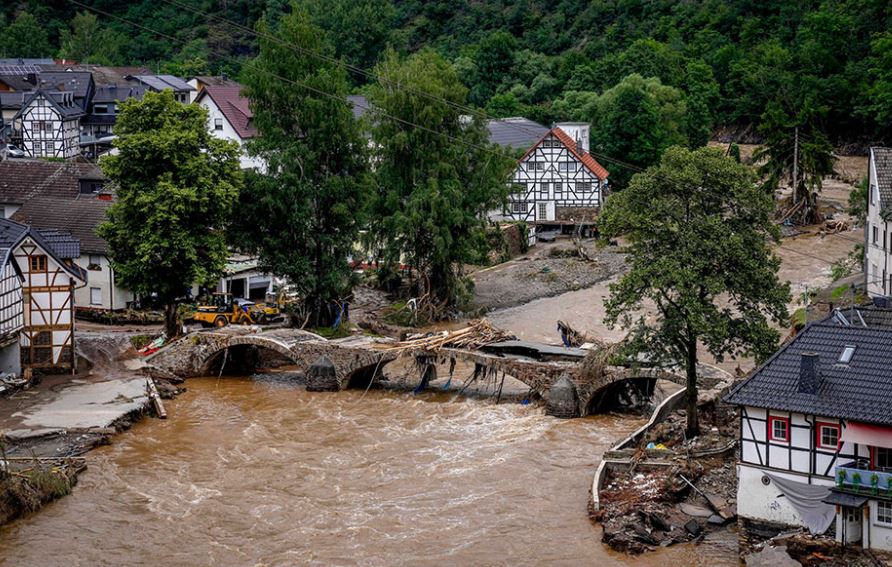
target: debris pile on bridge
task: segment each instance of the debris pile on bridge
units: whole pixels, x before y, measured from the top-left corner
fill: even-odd
[[[470,350],[475,350],[487,344],[507,340],[512,340],[516,337],[492,325],[486,318],[471,322],[469,326],[458,330],[411,335],[404,341],[387,344],[380,344],[378,348],[400,354],[415,351],[437,351],[443,348],[458,348]]]

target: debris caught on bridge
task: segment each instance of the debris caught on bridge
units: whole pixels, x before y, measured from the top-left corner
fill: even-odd
[[[506,340],[514,339],[515,337],[492,325],[486,318],[471,322],[468,327],[453,331],[443,331],[435,333],[427,333],[422,335],[410,336],[407,340],[396,343],[382,344],[377,348],[402,354],[417,351],[436,351],[443,348],[460,348],[470,350],[475,350],[486,344]]]

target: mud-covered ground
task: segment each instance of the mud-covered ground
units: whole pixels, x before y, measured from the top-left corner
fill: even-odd
[[[475,307],[482,309],[500,309],[524,304],[536,299],[555,296],[568,292],[583,289],[610,278],[624,269],[624,255],[615,247],[598,248],[593,240],[588,240],[584,244],[591,261],[585,260],[574,254],[572,242],[567,239],[560,239],[552,243],[541,242],[532,247],[526,255],[498,265],[476,271],[471,276],[475,285]]]

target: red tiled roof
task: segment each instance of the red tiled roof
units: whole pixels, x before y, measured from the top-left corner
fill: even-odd
[[[575,141],[568,134],[558,127],[554,127],[551,131],[568,149],[571,153],[585,165],[594,175],[603,180],[609,176],[609,172],[602,166],[587,152],[579,152]]]
[[[251,138],[257,135],[257,131],[252,122],[253,114],[250,109],[248,99],[241,95],[241,86],[206,86],[200,93],[198,99],[208,95],[215,103],[236,132],[240,138]]]

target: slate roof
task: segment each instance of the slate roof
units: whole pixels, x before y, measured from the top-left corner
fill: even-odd
[[[195,76],[194,79],[203,86],[240,86],[237,82],[224,76]]]
[[[18,110],[22,107],[26,99],[30,98],[30,93],[22,92],[0,92],[0,108],[9,110],[13,109]]]
[[[22,204],[39,195],[74,198],[79,194],[79,179],[104,179],[104,176],[97,166],[87,162],[72,160],[61,162],[54,162],[32,159],[10,159],[0,161],[0,202]]]
[[[65,93],[38,90],[32,93],[25,101],[16,116],[17,118],[37,97],[42,97],[49,101],[63,119],[77,118],[83,116],[85,113],[83,108],[73,101],[65,102],[64,97]]]
[[[100,199],[94,194],[80,194],[80,179],[105,179],[100,170],[93,164],[78,161],[52,162],[37,160],[20,159],[0,161],[0,202],[22,205],[13,215],[13,220],[28,224],[42,230],[56,229],[69,233],[80,241],[81,252],[108,255],[108,245],[96,233],[96,227],[106,219],[106,211],[112,202]]]
[[[44,71],[38,75],[38,83],[37,88],[48,91],[69,92],[77,99],[84,99],[89,95],[92,88],[93,82],[92,73],[85,71],[78,71],[48,72]]]
[[[853,308],[835,309],[831,314],[827,320],[843,326],[855,326],[892,329],[892,309],[888,308],[870,307],[864,307],[858,306]]]
[[[526,118],[517,117],[497,120],[488,120],[489,141],[504,147],[509,147],[517,149],[526,149],[531,147],[549,132],[549,128]]]
[[[15,249],[25,238],[30,237],[42,248],[61,266],[68,272],[81,280],[86,282],[86,272],[74,264],[65,260],[74,257],[67,255],[77,250],[78,243],[76,239],[59,231],[41,231],[20,223],[15,222],[9,219],[0,218],[0,248]]]
[[[99,103],[99,104],[124,101],[131,97],[141,101],[146,89],[143,85],[123,85],[111,84],[109,85],[101,85],[97,86],[92,99],[93,104]]]
[[[82,71],[92,73],[94,83],[108,85],[126,85],[130,84],[126,77],[137,75],[151,75],[152,71],[146,67],[138,66],[106,66],[90,64],[78,64],[60,65],[55,64],[51,65],[39,65],[44,72],[53,71],[57,72],[72,71]]]
[[[140,75],[129,75],[126,79],[134,80],[139,82],[156,91],[162,91],[166,89],[171,89],[175,91],[195,91],[193,87],[181,79],[172,75],[160,75],[142,74]]]
[[[208,86],[201,91],[196,99],[196,103],[206,96],[210,97],[239,136],[244,139],[253,137],[257,135],[257,131],[253,124],[253,114],[249,105],[249,100],[241,95],[241,86]]]
[[[871,154],[873,158],[873,163],[876,174],[876,183],[880,194],[881,216],[885,219],[892,217],[892,148],[876,147],[871,149]]]
[[[802,413],[892,426],[892,327],[843,326],[831,318],[810,324],[747,379],[735,387],[724,399],[731,404]],[[821,378],[818,394],[799,393],[798,386],[802,353],[817,353],[820,358]],[[843,348],[849,345],[856,347],[850,364],[838,363]]]

